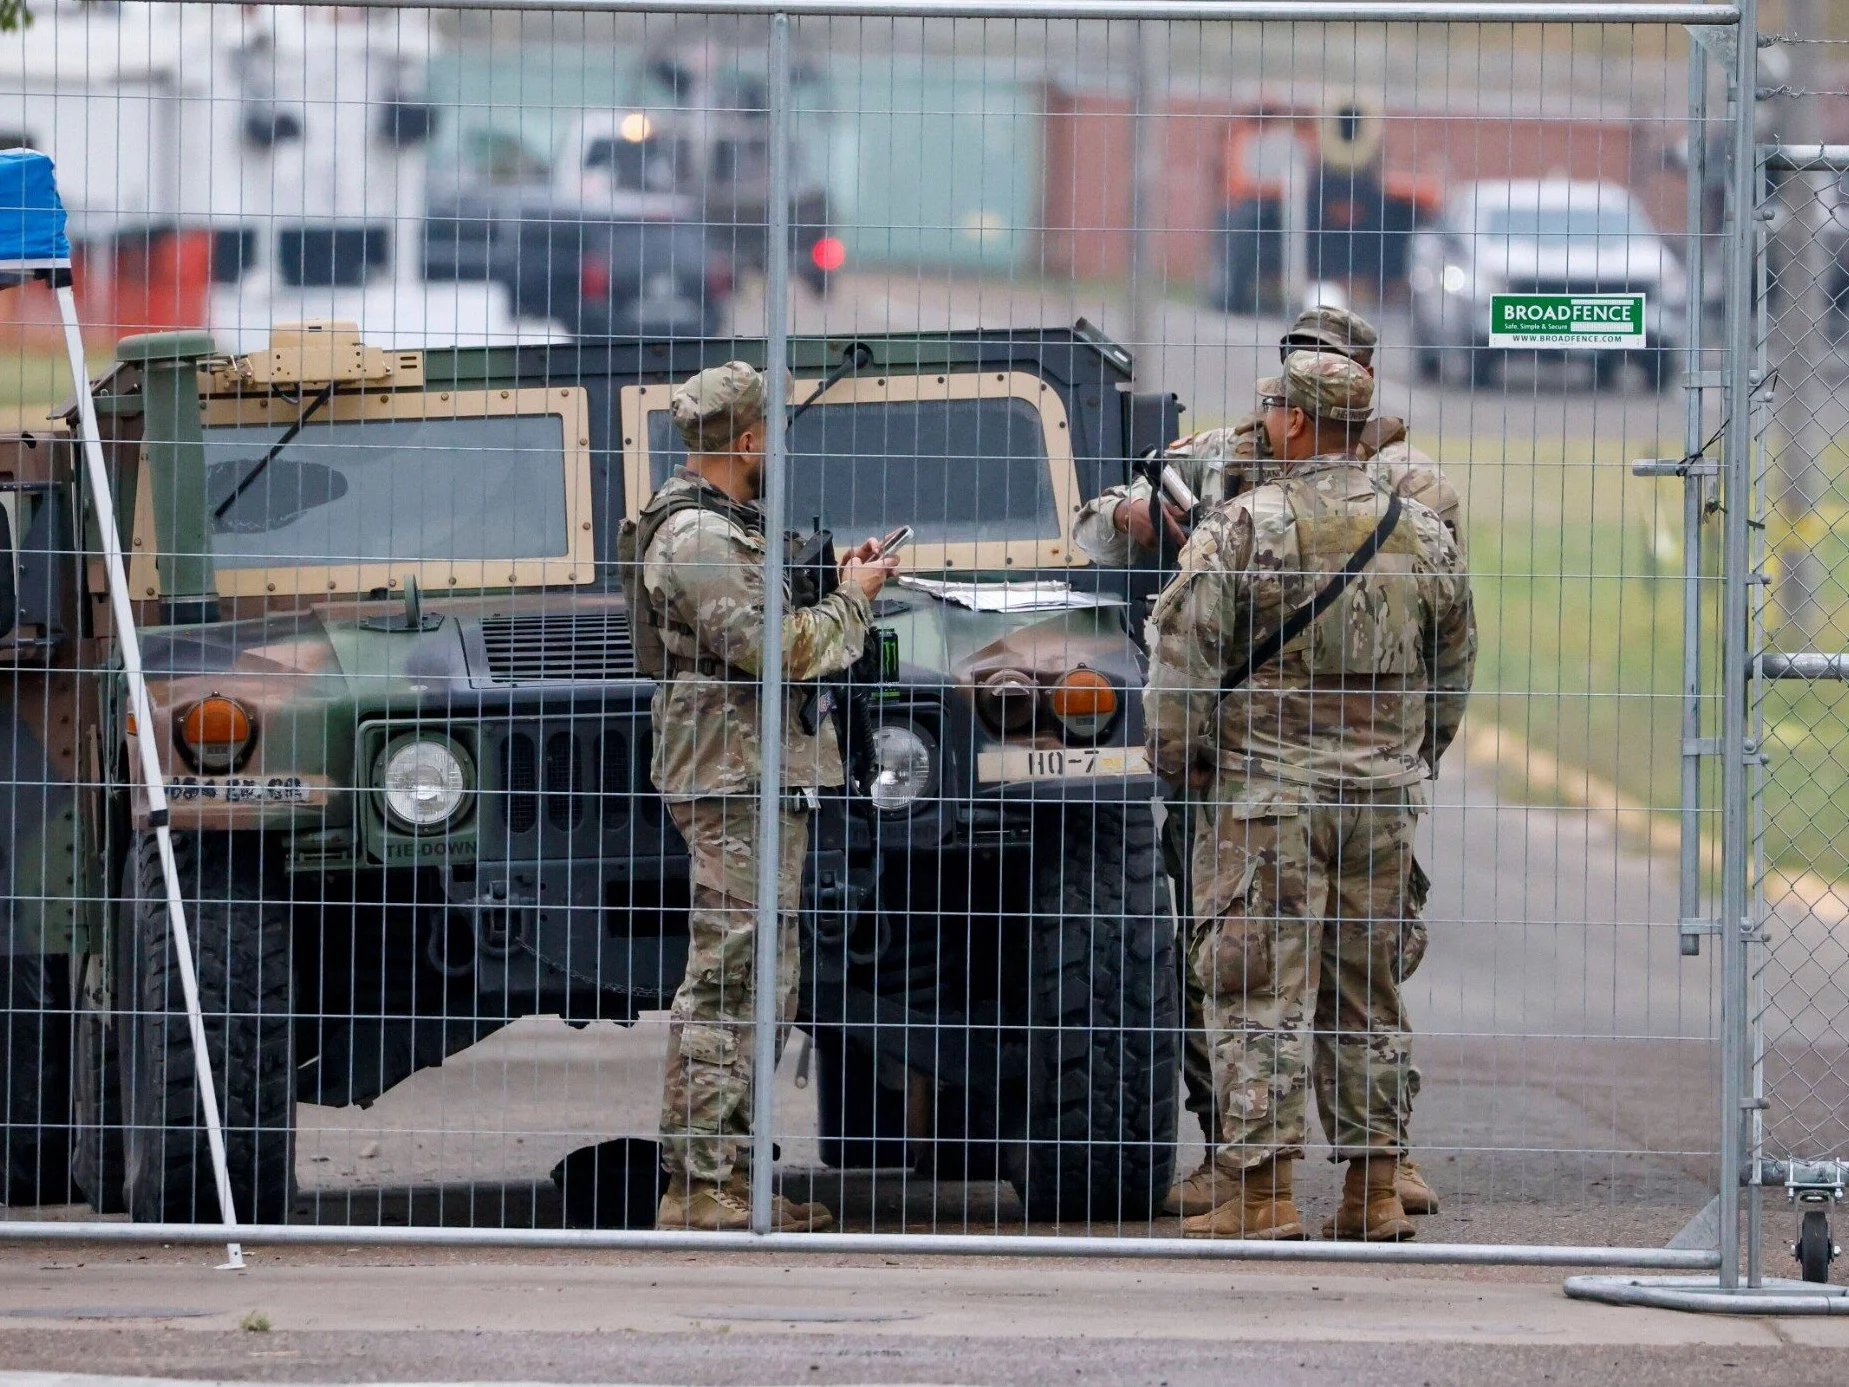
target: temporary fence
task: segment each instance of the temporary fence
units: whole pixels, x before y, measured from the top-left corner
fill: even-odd
[[[1720,1307],[1831,1309],[1828,1217],[1843,1188],[1841,865],[1826,754],[1837,711],[1831,374],[1849,266],[1828,129],[1766,126],[1831,83],[1766,79],[1753,5],[1440,3],[452,3],[46,5],[0,42],[0,136],[55,160],[96,409],[67,405],[54,300],[10,291],[1,383],[19,417],[0,464],[8,735],[0,855],[9,900],[0,1148],[9,1238],[823,1249],[1529,1263],[1690,1273],[1574,1279],[1575,1294]],[[1370,368],[1374,422],[1339,439],[1374,479],[1282,461],[1332,446],[1279,344],[1310,304],[1359,314],[1307,325]],[[1405,1149],[1423,1180],[1393,1241],[1342,1237],[1337,1160]],[[1234,1214],[1178,1215],[1175,1182],[1205,1211],[1292,1152],[1307,1241],[1239,1238]],[[1193,565],[1249,547],[1260,579],[1216,616],[1140,497],[1165,495]],[[1336,606],[1231,694],[1219,685],[1374,532]],[[1769,1190],[1794,1202],[1805,1283],[1789,1289]],[[877,593],[862,540],[911,530]]]

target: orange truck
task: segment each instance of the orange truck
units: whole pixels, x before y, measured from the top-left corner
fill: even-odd
[[[1224,312],[1250,313],[1283,307],[1314,282],[1336,282],[1361,301],[1376,301],[1402,291],[1410,236],[1443,204],[1443,180],[1388,166],[1384,156],[1385,118],[1358,101],[1344,99],[1319,110],[1266,104],[1230,121],[1222,145],[1223,190],[1210,277],[1212,301]],[[1301,229],[1300,250],[1291,246],[1293,228]]]

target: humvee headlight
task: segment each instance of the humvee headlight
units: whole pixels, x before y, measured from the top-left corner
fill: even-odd
[[[1019,731],[1031,723],[1038,691],[1037,683],[1029,673],[1004,668],[988,675],[976,689],[976,704],[979,712],[994,729],[1004,732]]]
[[[1116,717],[1119,705],[1116,689],[1106,678],[1095,671],[1082,667],[1063,674],[1049,691],[1048,702],[1051,710],[1068,734],[1083,739],[1094,739],[1102,735]]]
[[[179,741],[188,758],[199,771],[213,774],[229,772],[242,763],[253,741],[253,723],[248,713],[236,700],[214,693],[185,709],[178,718]]]
[[[430,739],[406,740],[389,749],[383,759],[379,779],[384,802],[391,815],[402,824],[419,831],[439,827],[456,815],[466,800],[469,788],[468,773],[457,751],[447,742]]]
[[[930,791],[936,772],[934,749],[927,735],[908,722],[888,722],[875,726],[872,736],[875,771],[868,795],[878,810],[889,812],[907,810]]]

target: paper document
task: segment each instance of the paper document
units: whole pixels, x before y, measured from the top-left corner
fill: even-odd
[[[1126,605],[1122,598],[1109,594],[1077,592],[1070,584],[1059,581],[1018,582],[972,582],[937,580],[906,576],[898,580],[900,584],[972,610],[987,612],[1010,612],[1110,607]]]

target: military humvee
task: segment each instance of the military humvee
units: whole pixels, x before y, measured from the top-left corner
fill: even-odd
[[[281,1222],[291,1209],[295,1104],[362,1104],[522,1015],[630,1022],[671,998],[686,960],[686,856],[650,784],[649,682],[636,674],[615,562],[615,533],[681,458],[665,407],[675,382],[731,356],[763,361],[763,343],[700,340],[388,354],[338,324],[277,329],[269,351],[226,359],[199,333],[130,338],[98,390],[187,897],[240,1217]],[[1139,595],[1072,549],[1071,522],[1083,498],[1126,477],[1133,454],[1174,434],[1173,398],[1131,395],[1126,354],[1082,323],[1077,328],[793,342],[793,401],[819,396],[791,425],[790,516],[856,539],[906,521],[918,533],[874,613],[898,649],[897,674],[866,690],[873,782],[824,800],[804,875],[801,1027],[813,1038],[824,1161],[1012,1180],[1033,1219],[1144,1218],[1172,1176],[1177,1067],[1174,936],[1160,882],[1140,715]],[[0,482],[22,559],[12,655],[23,676],[12,684],[14,781],[13,832],[6,1169],[9,1199],[58,1184],[68,1139],[76,1184],[96,1207],[145,1219],[213,1219],[216,1210],[161,880],[108,637],[99,566],[74,560],[77,505],[64,443],[21,439]]]

